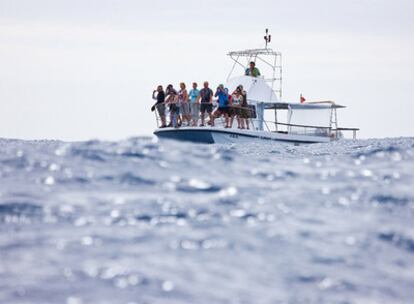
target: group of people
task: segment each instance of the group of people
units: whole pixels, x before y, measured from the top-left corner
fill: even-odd
[[[238,128],[243,129],[249,129],[249,118],[251,118],[251,112],[247,102],[247,95],[240,84],[233,93],[229,94],[228,90],[221,83],[217,88],[215,93],[209,87],[209,83],[205,81],[202,89],[198,90],[198,85],[194,82],[190,91],[187,91],[185,83],[180,83],[180,90],[177,91],[171,84],[167,86],[166,90],[160,85],[153,92],[153,98],[156,102],[151,109],[157,111],[161,120],[161,128],[166,127],[197,126],[201,117],[201,122],[199,126],[205,126],[205,120],[206,112],[209,117],[208,125],[214,126],[216,119],[222,116],[224,117],[225,128],[232,128],[234,119],[236,119]],[[213,110],[213,97],[217,98],[217,107]],[[169,113],[169,123],[167,126],[167,108]]]
[[[197,126],[201,116],[201,122],[200,126],[205,126],[205,114],[207,113],[209,117],[207,124],[214,126],[217,118],[224,116],[225,128],[232,128],[235,117],[239,129],[249,129],[249,119],[252,118],[253,114],[247,102],[247,95],[242,85],[238,86],[235,91],[230,94],[227,88],[220,84],[217,88],[215,94],[209,87],[209,83],[205,81],[200,91],[196,82],[192,83],[192,88],[188,93],[185,83],[180,83],[180,89],[177,91],[170,83],[165,91],[160,84],[153,92],[152,98],[156,101],[151,110],[153,111],[157,110],[161,120],[161,128],[168,127],[193,126]],[[255,62],[251,62],[245,72],[246,76],[256,77],[260,76],[260,72],[255,66]],[[213,97],[217,98],[217,107],[213,112]],[[169,113],[169,123],[167,126],[167,108]]]

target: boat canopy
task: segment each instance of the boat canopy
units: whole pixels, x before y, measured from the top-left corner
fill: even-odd
[[[324,104],[332,109],[345,108],[345,106],[337,104],[332,101],[321,101],[317,102],[308,102],[304,103],[292,102],[284,102],[268,103],[264,103],[264,105],[265,109],[282,110],[289,110],[289,106],[300,107],[307,108],[309,109],[316,106]]]

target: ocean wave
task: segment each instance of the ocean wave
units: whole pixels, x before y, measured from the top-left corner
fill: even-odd
[[[130,172],[126,172],[119,175],[108,175],[100,176],[98,179],[102,181],[109,182],[126,185],[154,185],[156,182],[150,179],[147,179],[139,176]]]
[[[389,243],[399,248],[401,248],[406,250],[411,253],[414,253],[414,238],[397,232],[391,231],[384,231],[379,233],[378,234],[378,239],[385,242]]]
[[[24,202],[18,201],[20,202],[10,202],[0,203],[0,214],[19,215],[37,215],[41,213],[42,209],[42,207],[36,204],[28,202]]]
[[[93,141],[81,142],[0,140],[0,302],[9,303],[323,303],[411,303],[414,295],[411,270],[414,266],[413,216],[414,138],[343,140],[332,143],[296,146],[266,142],[237,145],[200,145],[170,141],[158,142],[151,138],[133,138],[120,141]]]
[[[378,203],[384,205],[390,205],[403,206],[409,203],[410,201],[410,199],[406,197],[400,197],[392,195],[385,195],[377,194],[372,197],[372,202]]]

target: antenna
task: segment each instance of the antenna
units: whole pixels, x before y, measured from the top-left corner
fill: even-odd
[[[269,33],[269,31],[266,27],[265,32],[266,35],[264,36],[265,42],[265,48],[267,49],[268,42],[269,44],[271,41],[271,35],[267,34]]]

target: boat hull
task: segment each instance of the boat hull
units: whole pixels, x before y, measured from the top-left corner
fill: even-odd
[[[195,143],[212,144],[216,143],[220,144],[252,142],[253,141],[274,141],[297,144],[321,143],[330,141],[329,137],[314,136],[306,135],[281,133],[261,131],[249,130],[230,129],[207,127],[182,127],[180,128],[166,128],[158,129],[153,133],[160,139],[168,139],[191,142]]]

